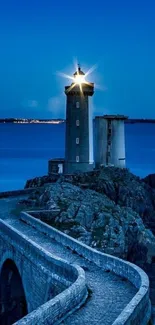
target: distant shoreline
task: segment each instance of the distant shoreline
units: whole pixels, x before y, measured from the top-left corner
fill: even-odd
[[[22,124],[60,124],[65,122],[65,119],[27,119],[9,118],[3,118],[5,119],[0,119],[0,123],[5,123]],[[145,123],[154,123],[155,125],[155,119],[131,119],[133,118],[125,120],[125,124]]]
[[[0,119],[0,123],[4,123],[21,124],[59,124],[64,122],[66,120],[62,119],[26,119],[10,118],[3,118],[5,119]]]
[[[127,119],[126,121],[125,119],[125,124],[129,124],[140,123],[154,123],[155,125],[155,119]]]

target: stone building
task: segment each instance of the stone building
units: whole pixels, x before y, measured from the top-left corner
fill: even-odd
[[[95,151],[95,167],[97,168],[102,165],[105,166],[113,166],[123,168],[125,168],[126,164],[125,159],[125,139],[124,126],[124,122],[127,118],[126,116],[122,115],[106,115],[102,116],[96,116],[94,122],[94,133],[95,133],[94,137],[95,147],[94,145]]]

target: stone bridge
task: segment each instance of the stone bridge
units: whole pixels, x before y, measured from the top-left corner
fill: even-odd
[[[149,283],[147,275],[138,267],[115,257],[101,253],[83,244],[37,219],[28,213],[22,212],[19,217],[13,216],[10,211],[15,204],[17,198],[7,199],[0,199],[0,311],[0,325],[7,325],[15,324],[22,325],[49,325],[53,324],[78,325],[90,324],[115,325],[143,325],[148,324],[151,313],[149,297]]]

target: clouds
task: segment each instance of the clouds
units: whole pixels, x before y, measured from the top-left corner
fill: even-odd
[[[26,99],[22,101],[21,106],[24,108],[29,108],[27,109],[32,108],[38,108],[39,104],[37,100],[33,99]]]
[[[28,100],[28,107],[31,108],[37,108],[38,106],[38,101],[36,100]]]
[[[20,112],[23,111],[23,116],[26,117],[30,117],[28,116],[39,118],[64,118],[65,116],[65,107],[66,99],[64,95],[62,94],[60,94],[60,95],[43,98],[37,99],[25,99],[21,102],[20,107]]]
[[[61,109],[62,103],[62,102],[61,98],[57,96],[58,97],[52,97],[48,99],[48,104],[47,106],[48,110],[53,112],[53,110]]]
[[[65,113],[65,99],[63,95],[59,95],[59,96],[50,97],[48,100],[47,109],[49,111],[52,113],[52,117],[58,118],[59,117],[64,117]]]

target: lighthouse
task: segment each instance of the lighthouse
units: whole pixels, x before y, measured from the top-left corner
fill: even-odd
[[[75,172],[85,172],[93,170],[94,166],[93,155],[93,133],[92,116],[90,111],[89,102],[89,96],[92,96],[94,93],[94,84],[86,81],[85,73],[81,69],[79,65],[77,69],[73,76],[73,83],[69,86],[65,86],[66,102],[66,125],[65,148],[65,164],[64,173],[71,174]]]

